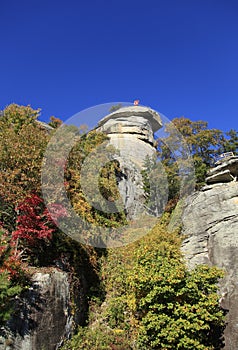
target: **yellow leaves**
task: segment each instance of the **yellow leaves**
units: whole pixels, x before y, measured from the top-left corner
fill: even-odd
[[[31,191],[40,191],[40,177],[41,163],[43,155],[49,136],[35,124],[33,123],[38,114],[38,111],[34,111],[29,107],[23,107],[15,105],[10,105],[5,112],[4,120],[0,121],[1,136],[0,143],[0,178],[1,182],[0,195],[6,200],[16,203],[20,201]],[[17,124],[17,133],[15,127]],[[19,119],[21,123],[19,124]]]
[[[34,123],[40,114],[40,109],[36,110],[32,109],[29,105],[27,106],[20,106],[16,104],[10,104],[4,111],[4,115],[2,119],[1,120],[1,124],[0,129],[4,128],[4,126],[6,127],[10,127],[15,131],[13,132],[18,133],[24,125],[28,125]]]
[[[82,193],[79,193],[73,197],[73,202],[72,200],[74,210],[81,216],[87,220],[88,222],[93,223],[94,221],[94,217],[93,219],[91,211],[92,207],[91,206],[83,196]]]

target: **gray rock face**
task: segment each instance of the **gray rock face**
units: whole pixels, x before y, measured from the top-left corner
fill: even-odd
[[[23,300],[19,301],[20,305],[17,305],[19,309],[9,322],[4,336],[1,340],[0,345],[0,350],[36,350],[41,349],[54,350],[58,348],[63,338],[69,336],[72,326],[72,317],[70,309],[70,295],[68,277],[66,272],[55,270],[49,273],[45,273],[39,272],[33,275],[32,282],[32,286]]]
[[[198,264],[204,264],[215,265],[225,270],[226,274],[220,283],[221,306],[229,310],[227,317],[228,324],[225,330],[225,350],[236,350],[238,347],[238,311],[237,307],[238,303],[238,182],[233,182],[227,183],[220,183],[206,186],[200,191],[195,193],[187,198],[182,217],[183,227],[183,233],[185,236],[182,249],[188,264],[191,268]]]
[[[98,131],[106,133],[109,138],[109,143],[114,146],[115,149],[119,150],[120,155],[115,157],[119,161],[121,170],[121,175],[118,181],[118,188],[120,192],[128,218],[131,219],[135,217],[142,212],[144,208],[143,203],[145,199],[143,187],[143,183],[141,173],[146,157],[153,157],[156,153],[155,142],[153,134],[154,132],[162,127],[161,119],[158,113],[146,107],[133,106],[129,107],[121,108],[105,117],[98,123]]]
[[[222,182],[228,182],[236,180],[236,179],[238,175],[238,157],[234,156],[229,158],[229,160],[225,160],[219,165],[209,170],[207,175],[206,182],[208,184],[210,184]]]

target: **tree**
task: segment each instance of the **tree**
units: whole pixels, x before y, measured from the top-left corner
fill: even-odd
[[[24,240],[28,246],[38,245],[41,240],[49,241],[52,236],[52,232],[56,229],[49,226],[53,226],[53,221],[48,211],[44,206],[43,200],[36,194],[32,194],[24,199],[24,201],[18,205],[16,209],[18,213],[17,221],[17,228],[12,234],[14,239]]]
[[[182,117],[173,119],[172,122],[165,126],[166,136],[162,139],[158,140],[158,155],[168,174],[169,190],[169,200],[178,196],[178,190],[180,187],[179,167],[183,167],[183,162],[185,165],[189,154],[193,158],[197,187],[198,189],[204,184],[207,171],[214,163],[224,141],[224,134],[218,129],[208,129],[208,123],[204,121],[198,121],[194,122],[187,118]]]
[[[12,239],[18,242],[18,246],[23,250],[25,256],[31,259],[30,263],[39,264],[43,263],[47,254],[47,247],[49,247],[53,237],[53,233],[57,231],[57,226],[55,225],[60,219],[65,217],[67,214],[62,205],[52,204],[51,209],[51,215],[46,207],[45,207],[43,199],[36,194],[33,193],[28,196],[17,206],[16,210],[18,214],[16,221],[16,229],[12,233]]]
[[[224,314],[219,305],[217,291],[217,283],[223,273],[215,267],[199,266],[193,271],[188,271],[181,257],[179,239],[177,235],[169,233],[157,226],[150,235],[139,242],[135,251],[132,267],[128,275],[128,282],[129,300],[134,300],[133,308],[135,317],[139,322],[138,344],[140,349],[216,349],[221,343],[221,336],[224,325]]]
[[[41,181],[40,177],[43,156],[50,135],[35,122],[40,111],[34,110],[28,106],[27,107],[15,105],[9,105],[4,112],[4,116],[0,120],[0,129],[1,133],[0,146],[0,204],[5,207],[4,203],[15,205],[22,201],[25,196],[33,191],[40,193],[41,185]]]
[[[106,200],[105,202],[111,207],[116,200],[120,197],[117,186],[117,181],[116,176],[120,169],[119,163],[112,158],[116,154],[116,150],[111,147],[100,148],[107,139],[107,137],[102,133],[92,131],[79,138],[75,145],[70,152],[65,173],[65,180],[68,185],[68,194],[75,210],[82,218],[87,220],[88,222],[112,227],[116,227],[126,222],[125,214],[124,211],[116,210],[112,212],[105,210],[103,210],[101,196]],[[88,155],[90,155],[90,159],[89,168],[86,169],[87,181],[87,193],[92,199],[91,204],[87,199],[82,189],[81,177],[83,164]],[[98,167],[100,172],[95,175],[92,170]],[[90,168],[90,164],[93,164],[92,168]],[[104,164],[101,168],[100,164]],[[96,191],[97,187],[99,191]]]
[[[227,137],[226,139],[225,136],[222,142],[220,153],[226,152],[230,152],[230,151],[235,153],[236,155],[238,151],[238,134],[236,130],[232,129],[231,130],[225,133],[225,134]]]
[[[91,302],[90,322],[87,327],[81,327],[78,334],[69,342],[64,347],[70,350],[75,348],[94,349],[94,344],[106,349],[117,349],[118,344],[116,335],[122,335],[125,342],[122,348],[147,350],[158,349],[164,350],[173,349],[190,350],[194,349],[203,350],[214,350],[222,347],[222,334],[224,327],[224,311],[220,308],[217,291],[218,287],[217,282],[223,275],[222,271],[214,267],[200,266],[190,272],[187,268],[180,251],[181,239],[177,232],[168,232],[162,220],[148,235],[126,247],[107,250],[107,254],[101,259],[102,263],[101,276],[103,291],[107,295],[99,301]]]
[[[49,125],[52,127],[56,129],[61,126],[63,122],[62,121],[62,120],[53,116],[51,116],[50,119]]]
[[[4,129],[5,127],[9,128],[13,128],[13,129],[17,134],[21,129],[22,127],[26,125],[30,125],[35,123],[40,114],[40,109],[35,110],[30,107],[29,105],[27,106],[21,106],[16,104],[12,104],[8,106],[7,106],[5,110],[3,111],[3,115],[1,119],[0,128],[0,130]]]

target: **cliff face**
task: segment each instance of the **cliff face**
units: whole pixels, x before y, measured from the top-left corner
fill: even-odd
[[[8,323],[8,327],[5,330],[5,335],[0,346],[0,350],[11,349],[27,350],[38,349],[47,349],[52,350],[57,348],[64,336],[70,335],[72,324],[72,318],[70,308],[70,287],[66,272],[60,271],[55,269],[48,273],[39,272],[34,274],[32,278],[32,285],[22,300],[17,300],[15,304],[16,308],[14,314]]]
[[[238,301],[238,208],[238,182],[232,181],[227,183],[223,183],[219,182],[212,185],[207,185],[199,191],[188,197],[184,208],[182,220],[183,222],[183,233],[185,237],[183,244],[183,251],[188,264],[191,268],[198,264],[204,264],[215,265],[225,270],[225,276],[220,283],[220,302],[222,307],[228,310],[227,317],[227,326],[224,333],[225,339],[225,350],[236,350],[238,346],[238,311],[237,307]],[[217,181],[221,179],[221,177],[217,177]],[[214,169],[213,173],[217,172]]]
[[[16,299],[14,303],[14,312],[6,327],[1,329],[0,344],[0,350],[57,350],[62,344],[63,340],[69,338],[73,332],[76,324],[82,324],[85,320],[87,313],[87,304],[85,292],[86,287],[83,281],[83,275],[82,277],[80,290],[74,291],[73,287],[70,283],[70,277],[68,272],[62,271],[55,268],[50,268],[48,272],[38,272],[33,274],[31,286],[21,299]],[[72,307],[72,299],[74,299],[74,307],[78,309],[76,315]]]

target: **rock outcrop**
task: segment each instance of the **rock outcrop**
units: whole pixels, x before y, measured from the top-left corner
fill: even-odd
[[[71,302],[71,297],[72,286],[70,286],[68,273],[52,268],[47,272],[38,272],[33,274],[31,286],[22,299],[16,299],[14,313],[7,324],[7,327],[1,330],[0,343],[0,350],[55,350],[59,348],[62,343],[63,339],[68,338],[73,330],[73,314]]]
[[[238,311],[237,307],[238,301],[238,205],[238,182],[233,181],[226,183],[217,183],[203,187],[201,190],[189,196],[186,201],[184,208],[182,217],[184,240],[182,248],[189,267],[192,268],[198,264],[202,264],[215,265],[225,270],[225,276],[220,283],[220,301],[223,308],[228,310],[227,319],[227,326],[224,333],[225,339],[225,350],[236,350],[238,347]],[[224,166],[220,166],[219,169],[224,171]],[[233,162],[228,164],[233,168]],[[213,172],[217,172],[216,168]]]
[[[121,108],[105,117],[99,121],[97,130],[106,133],[110,140],[110,144],[120,151],[120,156],[126,160],[131,160],[141,168],[143,166],[146,156],[152,157],[155,153],[155,142],[153,133],[162,127],[162,122],[158,113],[146,107],[134,106],[130,107]]]
[[[162,127],[162,123],[160,115],[150,108],[138,106],[127,107],[121,108],[105,117],[99,121],[98,126],[96,130],[107,134],[109,138],[109,143],[117,150],[119,150],[119,156],[114,157],[119,161],[121,172],[118,178],[118,186],[128,219],[132,219],[138,216],[144,209],[145,196],[143,188],[143,184],[141,172],[143,168],[146,157],[152,158],[156,153],[156,150],[154,136],[154,132]]]
[[[209,170],[207,175],[206,182],[207,184],[211,184],[215,183],[235,181],[237,179],[238,173],[238,159],[237,155],[232,157],[228,157],[230,158],[228,160],[224,159],[224,161],[219,165]]]

